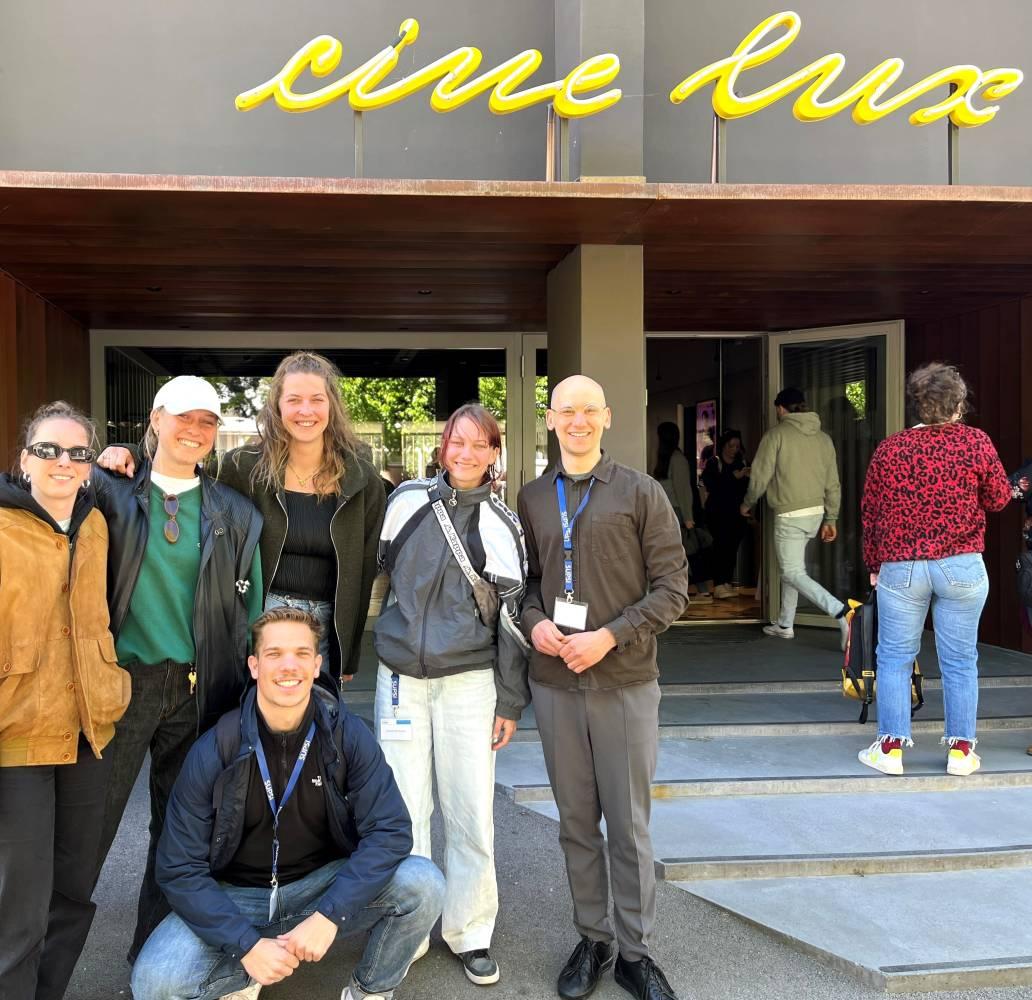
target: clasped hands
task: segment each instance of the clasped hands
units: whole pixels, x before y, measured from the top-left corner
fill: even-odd
[[[536,650],[548,655],[561,657],[569,669],[576,674],[580,674],[594,666],[612,649],[617,645],[615,638],[607,627],[568,635],[563,634],[551,619],[543,619],[531,631],[531,640]]]
[[[250,977],[263,986],[272,985],[290,976],[302,961],[317,962],[323,958],[337,935],[337,924],[317,911],[309,916],[288,933],[274,938],[261,938],[241,960],[241,964]]]

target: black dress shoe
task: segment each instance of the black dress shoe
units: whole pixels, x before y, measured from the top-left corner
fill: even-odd
[[[581,1000],[590,996],[597,986],[603,974],[613,966],[614,955],[611,943],[592,940],[583,936],[559,975],[557,987],[559,996],[567,1000]]]
[[[661,971],[652,959],[647,957],[635,962],[628,962],[621,956],[616,959],[615,979],[618,984],[638,1000],[678,1000],[677,996]]]

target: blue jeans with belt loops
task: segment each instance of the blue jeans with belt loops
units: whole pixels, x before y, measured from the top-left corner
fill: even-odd
[[[952,746],[957,740],[975,742],[978,695],[977,644],[979,620],[988,594],[988,579],[981,553],[968,553],[935,560],[919,560],[882,563],[878,578],[877,702],[879,738],[897,738],[911,744],[911,674],[913,661],[918,657],[925,620],[931,608],[937,654],[941,671],[945,712],[944,742]]]
[[[389,884],[378,897],[341,925],[342,935],[369,933],[368,943],[351,979],[364,992],[390,997],[406,975],[414,955],[441,913],[445,879],[433,863],[425,858],[410,856],[401,863]],[[254,984],[238,960],[205,943],[174,913],[167,917],[146,942],[134,966],[131,983],[134,1000],[214,1000]],[[251,921],[263,938],[286,933],[315,911],[322,896],[348,861],[342,860],[329,863],[300,880],[280,887],[276,919],[269,921],[269,888],[221,886],[243,915]]]

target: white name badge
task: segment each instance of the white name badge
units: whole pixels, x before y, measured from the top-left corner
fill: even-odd
[[[563,598],[556,598],[552,621],[558,626],[579,630],[586,630],[588,604],[576,601],[568,601]]]
[[[383,718],[380,723],[380,741],[412,741],[412,723],[410,719],[396,718]]]

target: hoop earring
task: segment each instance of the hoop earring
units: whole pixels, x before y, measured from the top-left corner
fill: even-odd
[[[25,483],[28,484],[32,481],[31,480],[30,474],[26,473],[23,472],[22,475]]]
[[[80,492],[85,493],[89,491],[90,485],[90,480],[86,478],[80,488]]]

